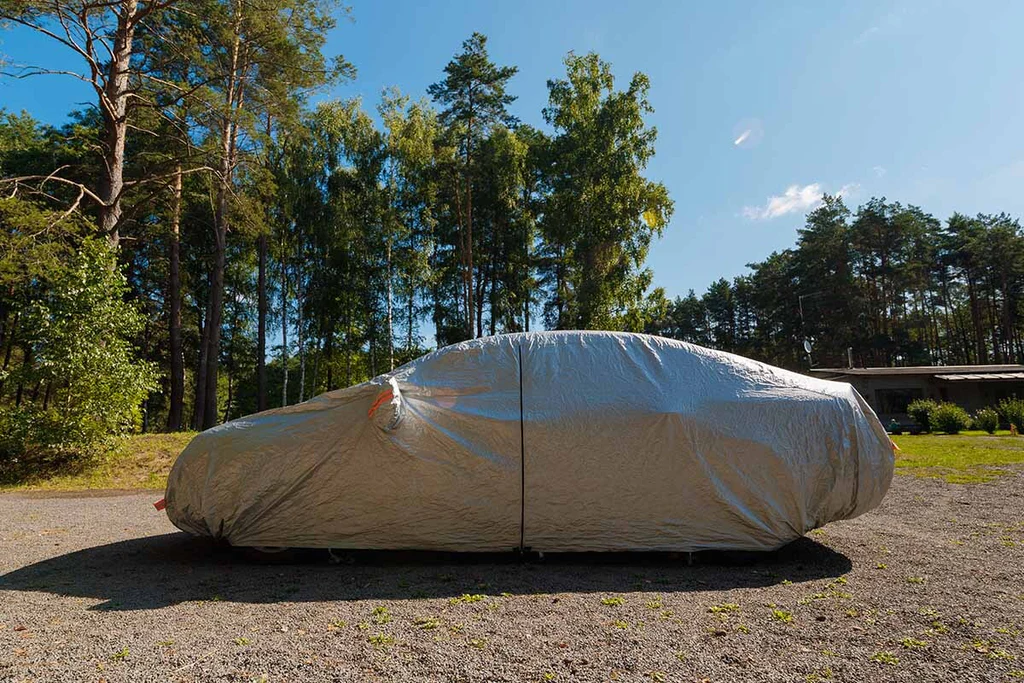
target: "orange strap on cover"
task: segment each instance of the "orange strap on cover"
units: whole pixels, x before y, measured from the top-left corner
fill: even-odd
[[[394,395],[392,390],[388,389],[377,398],[368,411],[368,417],[372,417],[374,413],[379,407],[383,403],[392,399]]]
[[[162,498],[153,504],[157,511],[163,511],[166,507],[166,498]]]

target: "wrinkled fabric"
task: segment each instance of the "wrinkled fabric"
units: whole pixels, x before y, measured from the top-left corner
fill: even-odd
[[[612,332],[542,332],[494,336],[449,346],[363,384],[324,394],[304,403],[235,420],[197,435],[176,461],[167,486],[166,509],[171,521],[186,532],[223,538],[238,546],[260,546],[497,551],[525,548],[540,551],[775,549],[830,521],[855,517],[879,505],[894,474],[891,443],[872,410],[850,385],[808,377],[737,356],[659,337]]]

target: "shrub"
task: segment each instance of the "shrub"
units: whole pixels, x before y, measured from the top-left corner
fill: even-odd
[[[969,428],[971,423],[970,417],[967,411],[961,407],[952,403],[941,403],[930,414],[930,424],[935,429],[950,434],[956,434]]]
[[[931,419],[932,412],[940,405],[935,401],[930,399],[917,399],[909,404],[907,408],[907,412],[910,416],[921,428],[923,432],[930,432],[932,428]]]
[[[35,396],[20,406],[0,406],[0,480],[15,480],[34,475],[75,457],[84,458],[98,451],[105,441],[133,430],[140,422],[142,402],[156,385],[156,366],[139,360],[133,343],[146,323],[137,305],[124,301],[129,286],[116,261],[116,254],[103,239],[88,238],[58,263],[52,263],[26,292],[31,297],[21,312],[24,334],[21,341],[32,348],[31,363],[19,363],[16,372],[8,373],[9,383],[47,387],[40,405]]]
[[[1005,420],[1016,428],[1018,432],[1024,432],[1024,399],[1020,399],[1014,398],[1003,399],[998,406],[998,412],[1001,413]]]
[[[978,411],[975,416],[975,422],[976,428],[983,430],[992,435],[998,427],[999,421],[999,414],[995,409],[986,407]]]

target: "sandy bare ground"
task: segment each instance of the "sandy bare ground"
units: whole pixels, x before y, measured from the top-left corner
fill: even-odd
[[[429,680],[446,681],[650,680],[661,681],[1024,681],[1024,469],[993,483],[969,486],[898,476],[882,508],[857,520],[833,524],[779,552],[755,557],[698,555],[692,567],[682,558],[642,555],[549,557],[542,563],[501,556],[357,554],[330,565],[322,552],[298,557],[286,564],[259,564],[237,552],[180,534],[152,507],[153,493],[90,497],[0,495],[0,680],[185,681]]]

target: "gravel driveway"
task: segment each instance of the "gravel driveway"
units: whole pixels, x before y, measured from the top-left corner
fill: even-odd
[[[160,494],[126,493],[86,497],[0,494],[0,680],[185,681],[361,681],[365,680],[508,681],[618,680],[623,681],[1016,681],[1024,679],[1024,469],[1013,474],[988,484],[959,485],[898,475],[882,508],[856,520],[833,524],[776,553],[761,556],[697,554],[691,567],[684,557],[659,555],[559,556],[524,563],[513,557],[378,553],[345,555],[334,565],[321,553],[279,558],[278,564],[257,563],[241,553],[178,533],[151,504]]]

